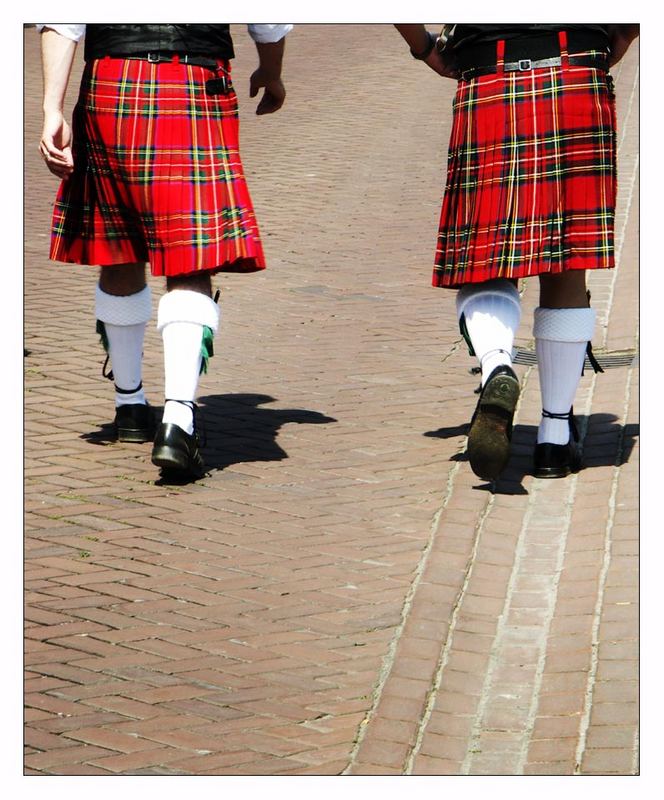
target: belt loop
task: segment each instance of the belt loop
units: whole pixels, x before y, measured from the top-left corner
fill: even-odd
[[[500,75],[504,73],[505,42],[506,41],[501,39],[497,41],[496,46],[496,73]]]
[[[559,31],[558,35],[560,50],[561,60],[561,64],[562,68],[569,68],[569,63],[567,45],[567,31]]]

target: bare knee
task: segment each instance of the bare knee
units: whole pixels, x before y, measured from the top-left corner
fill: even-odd
[[[99,285],[102,291],[110,295],[123,296],[134,294],[146,287],[145,266],[144,262],[137,262],[114,265],[102,266],[100,272]]]
[[[546,308],[579,308],[588,306],[585,270],[575,270],[556,274],[540,274],[539,278],[540,284],[540,306]]]
[[[185,275],[171,276],[167,278],[167,291],[180,290],[194,291],[211,297],[212,293],[212,289],[211,276],[209,272],[198,272]]]

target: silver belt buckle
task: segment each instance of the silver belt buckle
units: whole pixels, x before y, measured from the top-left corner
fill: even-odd
[[[524,71],[528,71],[532,69],[532,59],[520,59],[518,63],[518,70],[523,72]]]
[[[161,59],[161,58],[159,53],[152,53],[148,52],[147,57],[147,61],[150,63],[159,63]]]

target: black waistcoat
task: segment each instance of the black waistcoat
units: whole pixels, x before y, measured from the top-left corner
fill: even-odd
[[[504,39],[509,43],[519,39],[524,40],[548,37],[557,43],[557,32],[562,29],[568,32],[568,41],[573,44],[569,49],[570,53],[574,48],[574,40],[581,37],[590,38],[600,47],[608,45],[606,26],[599,24],[562,24],[512,24],[503,23],[499,24],[460,24],[456,25],[451,43],[457,48],[473,45],[479,45]]]
[[[459,68],[463,70],[477,66],[495,64],[496,60],[496,41],[502,39],[506,41],[505,61],[554,57],[560,54],[558,31],[563,30],[567,32],[568,52],[573,53],[594,50],[606,51],[609,46],[606,26],[595,24],[463,24],[456,25],[451,41],[456,55]]]
[[[202,56],[214,59],[233,59],[234,53],[229,24],[87,24],[86,28],[84,57],[86,61],[110,55],[129,55],[148,52],[166,52]]]

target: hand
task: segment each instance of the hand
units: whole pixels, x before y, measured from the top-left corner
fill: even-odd
[[[70,127],[64,118],[61,112],[49,112],[45,116],[39,150],[48,168],[53,174],[62,179],[68,178],[73,171],[72,138]]]
[[[280,109],[285,100],[286,94],[285,88],[280,78],[267,78],[260,68],[251,75],[250,82],[250,97],[256,97],[260,89],[264,87],[264,92],[256,110],[256,114],[260,115],[272,113]]]
[[[458,79],[459,75],[459,71],[452,54],[450,48],[444,48],[439,51],[439,46],[440,42],[438,42],[429,55],[424,61],[428,66],[438,74],[442,76],[454,79]]]

